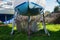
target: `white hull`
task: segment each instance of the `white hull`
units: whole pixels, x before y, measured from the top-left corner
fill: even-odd
[[[4,8],[0,8],[0,14],[14,14],[14,9],[10,9],[12,8],[8,9]]]

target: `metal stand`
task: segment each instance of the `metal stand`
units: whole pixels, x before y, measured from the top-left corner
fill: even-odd
[[[9,23],[10,25],[10,21],[9,19]]]
[[[43,13],[43,23],[42,21],[44,32],[45,30],[45,35],[46,33],[49,37],[50,35],[46,28],[45,19],[44,14],[44,10],[41,10],[40,12],[40,8],[39,10],[40,14]]]
[[[31,19],[30,21],[30,16],[28,16],[28,40],[30,40],[30,23]]]
[[[45,32],[45,35],[46,33],[49,37],[50,35],[48,31],[47,31],[45,22],[44,11],[43,14],[43,28]]]
[[[15,20],[17,16],[17,12],[15,12],[12,24],[12,29],[11,34],[12,36],[14,32]]]
[[[7,17],[5,15],[5,21],[7,26]]]

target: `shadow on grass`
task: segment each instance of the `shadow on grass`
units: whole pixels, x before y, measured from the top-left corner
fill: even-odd
[[[54,32],[53,31],[49,31],[50,35],[51,36],[46,35],[44,32],[44,30],[40,30],[39,32],[35,33],[33,33],[31,38],[35,40],[59,40],[60,38],[60,31]]]
[[[27,33],[23,32],[19,32],[16,30],[15,29],[15,34],[14,35],[10,35],[11,30],[12,28],[8,26],[1,26],[0,29],[0,40],[28,40],[27,37],[28,39]],[[50,37],[45,34],[44,31],[45,30],[41,30],[38,32],[32,33],[31,38],[31,40],[59,40],[60,38],[60,31],[55,32],[51,31],[48,32],[51,34]]]

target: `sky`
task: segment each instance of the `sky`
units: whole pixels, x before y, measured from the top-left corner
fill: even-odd
[[[58,5],[59,4],[55,1],[57,0],[46,0],[46,6],[45,10],[47,11],[47,10],[51,12],[53,11],[54,7]]]

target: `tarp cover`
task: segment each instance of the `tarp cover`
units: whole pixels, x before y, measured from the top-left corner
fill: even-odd
[[[21,0],[17,1],[15,0],[14,3],[14,7],[16,12],[17,10],[19,14],[22,15],[31,16],[36,15],[40,13],[39,10],[40,8],[40,12],[43,8],[44,10],[45,4],[45,0]]]

